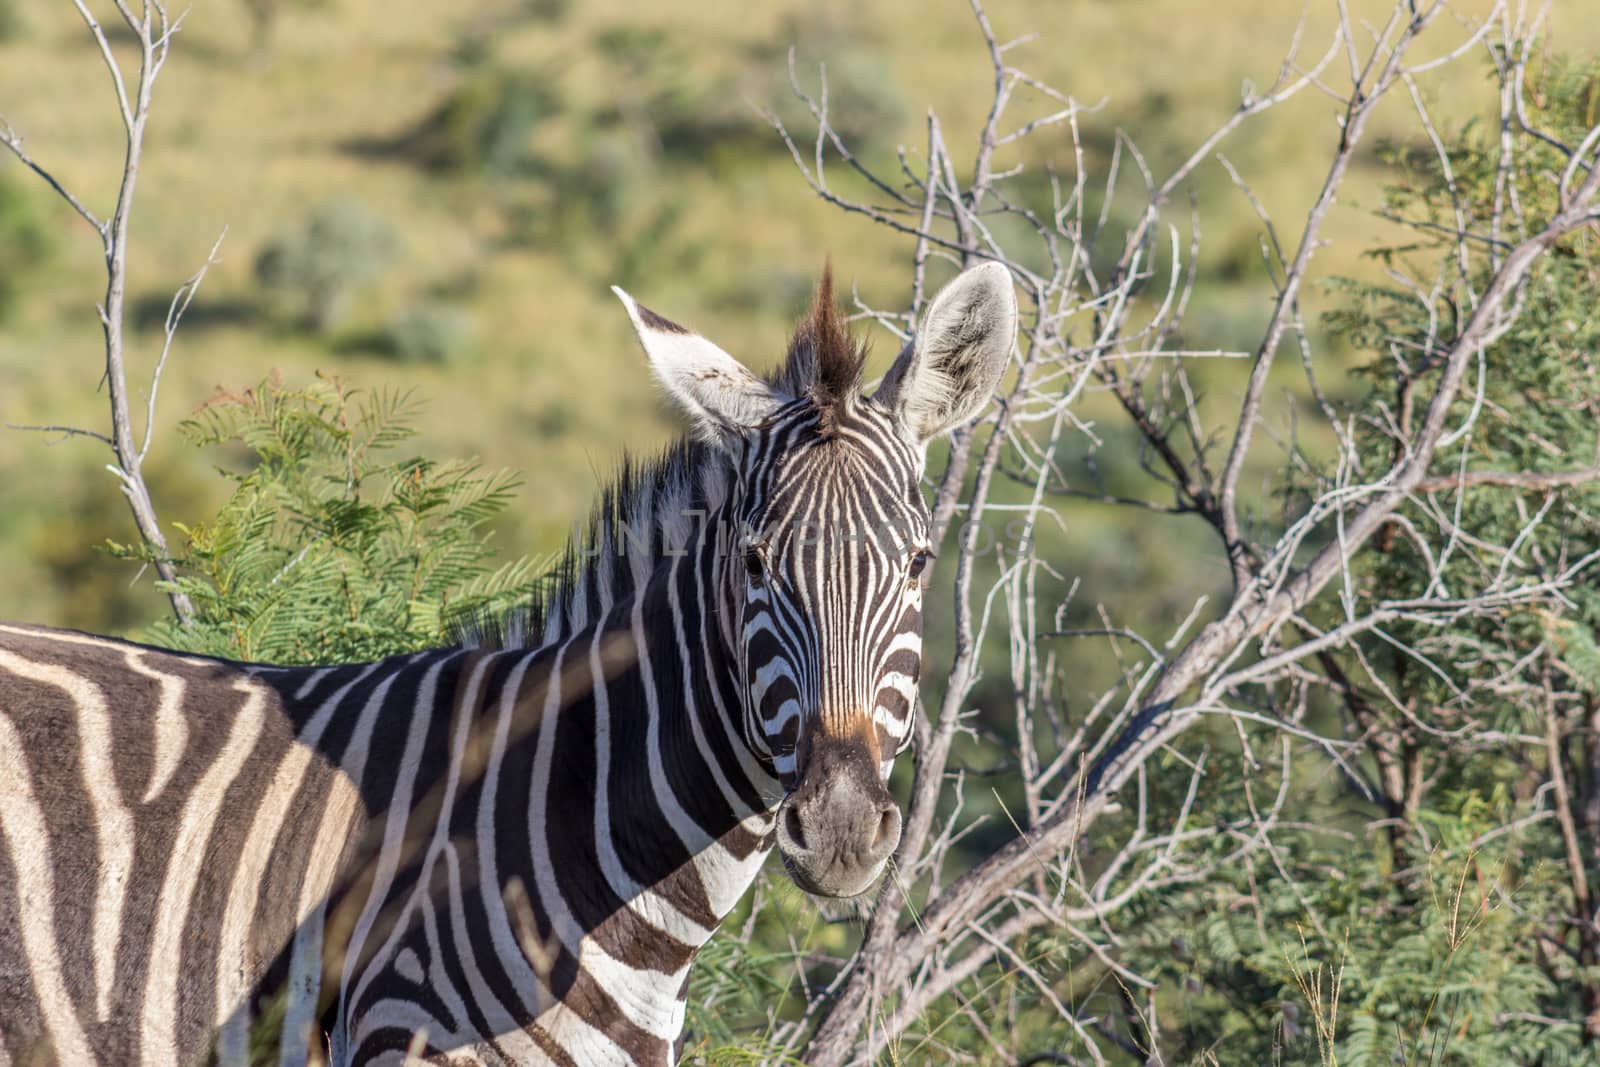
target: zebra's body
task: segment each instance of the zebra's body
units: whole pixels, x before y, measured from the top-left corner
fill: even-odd
[[[674,1058],[692,957],[747,888],[775,840],[803,889],[848,896],[871,886],[899,835],[899,816],[881,783],[908,734],[920,650],[920,549],[927,517],[917,489],[923,441],[972,409],[970,398],[919,423],[918,351],[902,355],[877,403],[856,396],[829,298],[823,297],[791,354],[787,389],[761,383],[701,339],[627,301],[656,372],[699,420],[705,437],[623,486],[545,614],[540,648],[448,648],[350,667],[280,668],[190,657],[84,634],[0,625],[0,1064],[402,1063],[410,1053],[451,1063],[663,1064]],[[950,318],[961,348],[993,366],[938,368],[937,388],[969,372],[980,403],[1003,365],[1014,312],[992,269],[966,286]],[[900,547],[858,535],[893,529]]]
[[[670,571],[652,591],[557,645],[532,651],[439,650],[360,666],[282,670],[195,659],[84,635],[7,627],[0,631],[0,690],[30,734],[0,738],[5,754],[68,748],[76,758],[2,768],[6,843],[0,902],[0,944],[29,943],[17,916],[34,917],[29,972],[0,974],[0,1027],[14,1056],[45,1038],[66,1063],[183,1063],[215,1037],[219,1062],[248,1062],[250,1049],[282,1041],[287,1062],[303,1061],[324,1039],[322,996],[338,1008],[327,1034],[335,1062],[398,1059],[422,1030],[430,1047],[477,1051],[486,1063],[536,1063],[564,1048],[575,1062],[666,1062],[681,1024],[688,960],[747,886],[769,847],[775,780],[752,781],[713,709],[733,698],[729,669],[686,669],[671,646],[636,655],[652,643],[644,619],[662,617]],[[719,679],[721,694],[692,684],[666,724],[646,690],[673,690],[686,678]],[[54,900],[54,930],[48,931],[17,897]],[[563,858],[559,867],[533,855],[533,840]],[[59,990],[53,1012],[34,989]],[[323,950],[347,965],[323,970]],[[712,771],[695,734],[721,763]],[[50,861],[26,872],[28,854]]]

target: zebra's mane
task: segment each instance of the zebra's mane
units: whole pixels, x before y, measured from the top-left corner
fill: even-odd
[[[543,580],[535,597],[500,616],[472,620],[460,634],[463,646],[481,648],[517,648],[551,644],[584,628],[606,603],[613,603],[644,583],[662,556],[691,548],[705,516],[721,505],[733,476],[728,458],[715,446],[685,436],[653,460],[644,462],[625,455],[615,478],[601,493],[582,532],[577,532]]]
[[[692,548],[704,522],[723,505],[735,474],[726,449],[686,434],[653,460],[641,462],[625,454],[618,471],[593,508],[586,530],[572,539],[531,600],[501,615],[469,619],[457,632],[462,647],[504,649],[553,644],[585,628],[603,608],[642,586],[664,556]],[[866,351],[864,344],[852,336],[834,305],[830,269],[825,268],[810,308],[797,325],[784,364],[766,380],[789,397],[809,399],[815,411],[819,436],[831,436],[838,417],[859,396]]]
[[[825,266],[810,308],[797,325],[783,367],[768,379],[769,383],[788,396],[810,398],[819,416],[819,431],[824,437],[832,434],[836,419],[859,395],[866,354],[865,343],[851,335],[834,302],[830,266]]]

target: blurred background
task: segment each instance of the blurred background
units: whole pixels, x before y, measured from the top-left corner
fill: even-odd
[[[957,160],[965,159],[992,98],[991,68],[969,6],[956,0],[763,4],[524,0],[429,5],[376,0],[200,0],[188,14],[157,88],[131,233],[129,378],[141,405],[172,294],[227,229],[217,262],[183,324],[162,383],[148,474],[163,523],[193,522],[213,513],[229,488],[211,469],[227,457],[184,443],[171,430],[219,390],[236,391],[275,374],[294,387],[331,372],[355,387],[414,390],[421,441],[431,456],[515,469],[523,479],[494,534],[507,557],[556,550],[625,449],[648,452],[676,432],[607,286],[618,284],[759,368],[774,363],[824,261],[831,255],[842,291],[894,311],[910,302],[909,240],[817,200],[763,113],[774,110],[807,139],[814,130],[789,88],[788,53],[811,88],[825,63],[835,121],[863,156],[880,165],[904,145],[920,160],[929,109],[938,112]],[[1006,59],[1099,110],[1083,120],[1091,166],[1102,167],[1120,127],[1136,139],[1159,174],[1237,107],[1243,91],[1271,85],[1302,13],[1284,0],[1065,0],[1048,4],[994,0],[987,10],[1001,40],[1033,34]],[[0,429],[0,617],[135,634],[167,609],[137,565],[111,558],[95,546],[136,536],[99,444]],[[95,309],[105,283],[97,238],[45,186],[8,157],[0,159],[0,423],[65,423],[103,429],[102,344]],[[0,0],[0,115],[26,137],[30,151],[101,213],[109,213],[122,165],[122,135],[103,62],[70,3]],[[1267,312],[1256,215],[1219,165],[1203,166],[1194,187],[1208,223],[1187,344],[1216,349],[1252,343]],[[1127,600],[1170,597],[1221,576],[1186,572],[1185,521],[1081,504],[1060,566]],[[1307,92],[1226,150],[1270,211],[1294,233],[1337,137],[1331,102]],[[1337,208],[1312,274],[1370,276],[1379,269],[1361,255],[1384,234],[1377,149]],[[1486,59],[1450,66],[1424,86],[1440,125],[1457,132],[1487,104]],[[1594,54],[1600,33],[1590,0],[1558,0],[1548,38],[1569,55]],[[1050,168],[1071,175],[1071,145],[1065,135],[1031,141],[1020,159],[1047,206]],[[877,329],[872,368],[880,371],[898,344]],[[1335,297],[1313,284],[1306,313],[1312,324]],[[1346,368],[1334,343],[1323,375],[1339,391]],[[1207,402],[1237,405],[1232,367]],[[1353,3],[1358,18],[1388,5]]]
[[[627,452],[648,455],[682,429],[651,381],[611,284],[703,333],[758,370],[774,365],[825,261],[846,304],[903,313],[912,303],[911,239],[820,200],[771,121],[787,124],[809,165],[815,128],[789,79],[816,93],[825,68],[832,124],[875,173],[925,167],[928,115],[937,113],[957,169],[968,169],[995,90],[989,53],[966,0],[741,4],[544,0],[425,4],[377,0],[196,0],[156,86],[129,243],[128,376],[139,432],[172,298],[227,232],[165,365],[145,476],[206,625],[178,632],[147,568],[105,547],[139,539],[100,443],[6,424],[109,427],[98,304],[106,283],[99,239],[42,181],[0,153],[0,616],[281,661],[371,656],[444,640],[447,611],[522,595]],[[1132,965],[1165,975],[1160,1010],[1210,1062],[1299,1062],[1311,1043],[1283,964],[1310,957],[1302,914],[1340,917],[1314,950],[1351,957],[1353,1063],[1397,1062],[1374,1036],[1425,1039],[1436,990],[1460,946],[1454,914],[1423,907],[1453,871],[1371,834],[1390,810],[1356,798],[1309,748],[1296,756],[1295,882],[1269,850],[1191,887],[1136,900],[1116,927]],[[1108,220],[1093,257],[1113,256],[1144,203],[1133,170],[1165,176],[1237,108],[1271,86],[1296,39],[1314,64],[1340,4],[1286,0],[987,0],[987,15],[1014,65],[1078,101],[1088,215]],[[1468,740],[1408,796],[1418,833],[1465,849],[1455,905],[1481,842],[1496,839],[1520,894],[1449,979],[1477,1042],[1427,1063],[1550,1063],[1578,1040],[1577,997],[1600,997],[1593,969],[1548,962],[1552,928],[1577,928],[1553,834],[1519,815],[1544,794],[1537,758]],[[1146,441],[1105,390],[1087,389],[1055,458],[1069,483],[1037,545],[1072,603],[1063,625],[1167,633],[1208,595],[1210,612],[1228,600],[1227,566],[1203,518],[1159,510],[1173,495],[1145,472]],[[1196,286],[1170,349],[1254,350],[1273,305],[1258,208],[1293,242],[1339,142],[1338,101],[1312,88],[1251,122],[1221,148],[1227,160],[1205,158],[1166,209]],[[1392,371],[1369,282],[1385,284],[1384,246],[1437,274],[1439,250],[1384,216],[1425,188],[1443,211],[1434,153],[1405,91],[1382,101],[1328,220],[1300,302],[1317,378],[1340,410],[1371,414]],[[99,215],[110,215],[124,163],[124,137],[104,60],[70,0],[0,0],[0,120]],[[859,929],[826,917],[775,877],[729,923],[752,936],[715,940],[697,965],[690,1029],[742,1063],[777,1009],[799,1018],[798,960],[823,984]],[[1592,275],[1568,262],[1521,335],[1494,355],[1505,402],[1484,468],[1556,467],[1593,433],[1562,369],[1592,350]],[[966,865],[1014,836],[1013,695],[1003,612],[992,618],[971,700],[987,733],[957,743],[961,772],[980,784],[953,804],[973,820],[954,860]],[[1295,508],[1296,471],[1333,455],[1296,352],[1276,360],[1265,416],[1239,486],[1247,519],[1268,529]],[[1584,130],[1600,121],[1600,23],[1595,0],[1553,0],[1527,104]],[[1417,91],[1480,203],[1498,114],[1492,65],[1481,47],[1417,79]],[[1003,148],[993,167],[1020,170],[1003,194],[1048,218],[1056,180],[1070,188],[1081,164],[1063,124]],[[1116,688],[1128,663],[1112,642],[1075,642],[1045,665],[1067,704]],[[1220,720],[1201,735],[1214,767],[1194,825],[1242,818],[1232,787],[1257,775]],[[1248,369],[1239,359],[1187,360],[1203,426],[1233,427]],[[1064,997],[1105,978],[1075,933],[1045,930],[1028,947]],[[1490,0],[1461,0],[1409,57],[1419,65],[1466,40]],[[951,660],[951,599],[940,590],[929,613],[927,692]],[[1188,820],[1185,760],[1162,756],[1150,778]],[[1346,0],[1363,55],[1392,0]],[[1593,684],[1565,727],[1593,759]],[[888,330],[862,316],[876,375],[900,347]],[[978,979],[1025,1006],[1042,1001],[1001,967]],[[1162,236],[1146,265],[1157,278],[1137,300],[1159,300],[1171,256]],[[1600,679],[1600,653],[1587,635],[1560,653]],[[396,446],[351,477],[350,441]],[[1521,690],[1483,702],[1486,714],[1519,722]],[[875,197],[833,157],[828,176],[843,194]],[[102,0],[112,46],[128,66],[133,42]],[[1313,726],[1341,737],[1341,709],[1317,700]],[[1381,567],[1363,575],[1370,591],[1417,578]],[[265,432],[275,418],[304,432],[299,452]],[[1024,498],[1002,465],[992,506]],[[1537,617],[1498,651],[1548,638]],[[1123,177],[1109,203],[1098,188],[1115,159]],[[232,497],[240,475],[258,461],[268,475]],[[1057,106],[1037,96],[1007,114],[1039,115]],[[1327,79],[1341,93],[1350,75],[1337,55]],[[1053,1018],[1016,1048],[1046,1046]],[[395,441],[394,419],[409,419],[417,435]],[[1189,207],[1201,241],[1189,264]],[[1122,507],[1070,494],[1149,502]]]

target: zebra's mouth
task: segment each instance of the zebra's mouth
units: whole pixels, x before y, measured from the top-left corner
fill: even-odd
[[[798,888],[821,903],[825,903],[842,911],[837,915],[830,914],[830,918],[847,918],[866,913],[876,899],[887,867],[887,862],[881,863],[857,886],[826,885],[813,878],[807,867],[782,846],[780,833],[779,856],[787,875]]]
[[[874,895],[901,833],[900,811],[891,800],[862,804],[845,789],[824,790],[828,798],[807,804],[802,790],[788,796],[780,809],[776,828],[777,848],[789,878],[803,891],[817,898],[847,901]]]

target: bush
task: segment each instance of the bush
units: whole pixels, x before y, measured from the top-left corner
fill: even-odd
[[[490,571],[486,527],[505,507],[518,480],[504,472],[485,474],[473,463],[392,457],[395,449],[411,438],[411,406],[404,396],[353,391],[335,379],[323,378],[305,389],[290,389],[273,379],[240,394],[220,395],[180,428],[194,445],[243,447],[247,461],[244,473],[225,474],[237,484],[229,500],[211,519],[181,527],[187,543],[177,555],[180,588],[195,603],[195,625],[157,624],[154,640],[168,647],[250,661],[307,664],[365,660],[444,644],[469,620],[503,611],[534,591],[532,566],[525,558]],[[112,545],[125,558],[146,555],[141,550]]]
[[[402,247],[397,234],[387,221],[357,201],[341,199],[328,202],[313,210],[303,221],[268,244],[257,257],[254,270],[260,283],[306,326],[322,334],[331,331],[342,318],[351,294],[378,281],[393,265]]]
[[[26,29],[26,23],[17,0],[0,0],[0,41],[8,41],[20,38]]]
[[[574,0],[522,0],[519,11],[527,18],[531,20],[553,23],[563,22],[571,12]]]
[[[53,250],[51,232],[40,217],[33,198],[26,194],[17,183],[0,178],[0,323],[6,320],[16,311],[22,290],[22,283]],[[0,37],[4,36],[5,0],[0,0]]]
[[[1184,990],[1182,1024],[1169,1030],[1179,1055],[1226,1049],[1225,1062],[1272,1062],[1283,1045],[1303,1063],[1322,1045],[1322,1061],[1353,1067],[1393,1063],[1514,1064],[1595,1062],[1583,1042],[1583,1023],[1600,977],[1577,953],[1575,932],[1593,913],[1574,897],[1563,835],[1538,822],[1552,771],[1509,739],[1544,735],[1581,749],[1600,684],[1593,634],[1600,630],[1600,592],[1591,579],[1564,592],[1565,615],[1531,604],[1450,621],[1402,619],[1327,656],[1373,714],[1358,727],[1368,766],[1381,766],[1372,753],[1401,752],[1407,776],[1373,775],[1376,810],[1388,816],[1348,843],[1316,831],[1280,837],[1279,853],[1226,865],[1206,883],[1152,898],[1124,945],[1139,972]],[[1458,398],[1450,420],[1473,430],[1435,458],[1435,472],[1449,476],[1460,470],[1563,471],[1591,461],[1600,443],[1596,414],[1600,325],[1592,295],[1600,278],[1600,243],[1583,231],[1564,238],[1523,285],[1521,314],[1485,354],[1493,373]],[[1420,531],[1448,521],[1454,544],[1518,546],[1495,566],[1543,576],[1552,563],[1600,552],[1600,491],[1592,483],[1523,494],[1492,486],[1468,487],[1441,513],[1419,501],[1401,511],[1391,539],[1351,565],[1351,588],[1376,589],[1402,604],[1439,582],[1466,599],[1494,573],[1469,549],[1431,557]],[[1422,396],[1439,370],[1416,355],[1457,327],[1430,318],[1434,305],[1400,284],[1340,282],[1345,298],[1326,324],[1356,349],[1379,354],[1363,371],[1371,393],[1351,431],[1372,470],[1389,463],[1395,447],[1391,427],[1372,412],[1401,410],[1408,390]],[[1462,269],[1481,292],[1488,256],[1456,259],[1453,228],[1459,211],[1476,233],[1507,191],[1498,184],[1499,130],[1469,129],[1451,141],[1448,178],[1434,156],[1393,145],[1387,154],[1406,167],[1386,198],[1391,215],[1414,222],[1420,237],[1379,257],[1438,256],[1440,278]],[[1575,143],[1594,120],[1592,87],[1600,86],[1600,69],[1555,64],[1543,71],[1530,113],[1536,126]],[[1542,218],[1555,207],[1548,174],[1560,172],[1565,157],[1544,145],[1525,150],[1511,189],[1527,218]],[[1338,974],[1337,1032],[1318,1037],[1318,1021],[1332,1027],[1332,1003],[1317,1004],[1315,976]],[[1342,601],[1309,616],[1308,630],[1335,625],[1346,617]],[[1217,759],[1210,775],[1243,779],[1252,771]],[[1492,687],[1464,688],[1461,680],[1497,674]],[[1243,811],[1205,808],[1219,826]],[[1430,655],[1446,666],[1438,671],[1417,669]],[[1334,811],[1312,794],[1310,812]],[[1538,700],[1528,690],[1539,678],[1547,688]]]
[[[694,41],[672,38],[659,28],[620,26],[601,31],[594,39],[594,47],[613,67],[615,106],[601,111],[596,118],[606,126],[622,129],[641,143],[651,156],[683,164],[706,166],[718,154],[750,155],[780,149],[766,123],[749,105],[744,87],[730,74],[708,74],[696,58]]]
[[[390,320],[385,332],[385,346],[393,357],[403,362],[449,364],[460,358],[470,344],[470,320],[466,313],[454,307],[437,303],[422,303],[411,306]]]
[[[570,434],[579,424],[578,416],[571,404],[558,399],[552,399],[540,410],[533,421],[533,427],[540,436],[553,439]]]
[[[469,74],[418,126],[388,146],[389,150],[422,167],[439,172],[512,172],[528,163],[528,139],[539,122],[559,108],[559,98],[553,86],[539,76],[526,72],[490,68]]]

